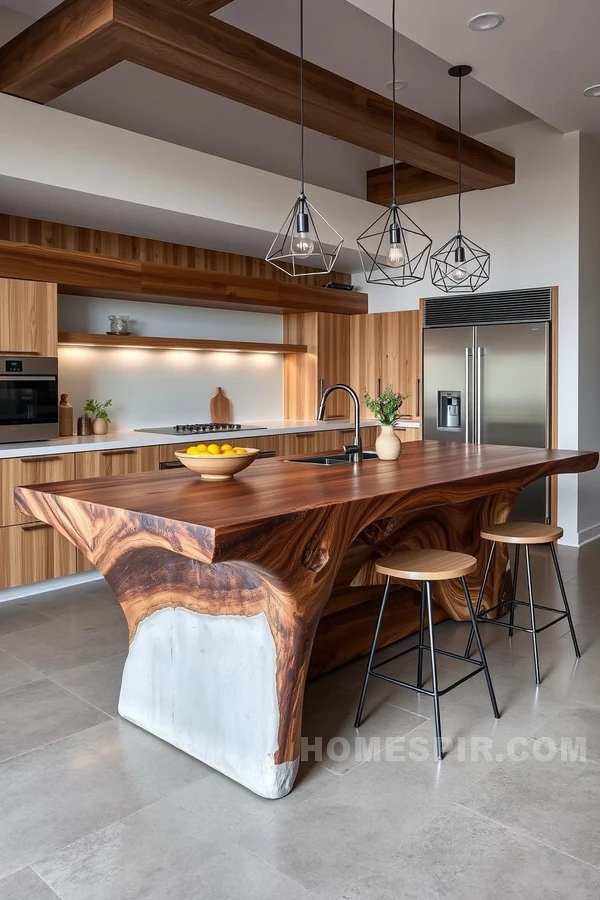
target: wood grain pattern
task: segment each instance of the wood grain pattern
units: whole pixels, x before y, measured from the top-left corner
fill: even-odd
[[[307,346],[308,354],[298,359],[284,358],[284,418],[315,419],[323,390],[335,383],[350,383],[350,323],[349,316],[320,312],[286,316],[284,320],[284,341]],[[327,402],[326,419],[351,416],[349,396],[337,391]]]
[[[415,202],[458,194],[458,182],[454,179],[446,178],[405,163],[397,163],[396,168],[396,192],[397,202],[403,205]],[[368,201],[389,207],[393,199],[392,182],[392,166],[388,165],[367,171],[366,179],[367,189],[366,195]],[[464,191],[472,189],[468,187]]]
[[[74,454],[54,454],[50,456],[37,456],[29,457],[25,455],[21,458],[9,458],[0,460],[0,527],[33,521],[32,516],[26,516],[16,510],[14,500],[14,491],[17,486],[25,484],[42,484],[52,482],[62,482],[75,478],[75,467]]]
[[[12,525],[0,528],[0,558],[3,562],[0,566],[0,590],[73,574],[75,570],[76,548],[71,542],[45,523],[36,523],[28,525]]]
[[[374,313],[353,317],[349,320],[350,334],[350,372],[351,382],[361,397],[361,415],[366,416],[370,415],[362,400],[365,387],[372,395],[381,392],[389,382],[400,392],[409,392],[410,396],[401,409],[401,413],[416,417],[420,411],[419,400],[420,378],[422,363],[420,322],[418,309],[385,313]]]
[[[113,587],[125,614],[132,639],[146,618],[160,610],[179,607],[207,616],[266,616],[277,653],[275,684],[279,709],[275,765],[297,760],[303,696],[314,636],[325,605],[350,549],[358,541],[360,553],[352,555],[353,585],[371,584],[379,578],[373,571],[378,558],[394,550],[444,546],[474,555],[479,563],[469,585],[475,594],[485,556],[479,532],[485,523],[505,521],[518,491],[532,481],[549,474],[588,471],[598,464],[598,453],[493,446],[445,445],[429,441],[410,444],[397,462],[363,462],[358,478],[354,466],[326,469],[261,459],[232,482],[204,483],[185,470],[16,489],[18,508],[54,526],[92,560]],[[465,619],[465,603],[453,581],[435,584],[435,601],[452,616]],[[499,553],[485,601],[486,608],[495,602],[504,561]]]
[[[0,278],[0,354],[29,354],[47,357],[57,357],[57,288],[55,284],[49,284],[42,281],[26,281],[14,279]]]
[[[110,334],[62,333],[58,334],[58,343],[62,345],[72,345],[100,347],[135,347],[149,349],[176,349],[218,351],[229,351],[259,353],[278,353],[291,354],[308,352],[306,346],[292,344],[257,342],[250,342],[157,337],[134,335],[123,336]],[[228,419],[217,419],[211,421],[231,421]]]
[[[42,247],[67,250],[121,259],[159,263],[165,265],[257,278],[298,285],[297,280],[271,265],[262,258],[247,256],[112,232],[0,213],[0,240]],[[303,275],[302,286],[322,287],[324,282],[323,275]],[[346,273],[335,271],[328,277],[334,281],[350,284],[353,277]],[[301,271],[310,272],[307,267],[299,267]]]
[[[364,312],[369,304],[365,294],[292,284],[262,278],[207,272],[202,270],[134,260],[119,259],[95,254],[0,241],[0,276],[36,281],[55,282],[63,293],[119,296],[153,302],[273,312],[278,313],[315,310],[349,314]]]
[[[14,38],[0,56],[0,89],[37,102],[45,102],[124,59],[292,122],[298,122],[299,59],[292,54],[219,20],[176,0],[67,0],[57,9]],[[383,155],[389,154],[390,140],[391,100],[305,61],[305,114],[307,127]],[[406,163],[450,180],[457,181],[457,131],[396,103],[397,141],[398,157]],[[514,182],[514,158],[465,135],[463,139],[463,180],[466,187],[485,188]],[[89,8],[91,13],[87,20],[82,11]]]

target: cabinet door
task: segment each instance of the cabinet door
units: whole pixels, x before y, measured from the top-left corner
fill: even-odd
[[[159,466],[159,447],[135,447],[128,448],[80,453],[75,454],[76,458],[75,469],[77,479],[101,477],[157,471]]]
[[[14,490],[16,486],[72,480],[75,476],[75,470],[73,454],[58,454],[53,455],[13,458],[0,460],[0,526],[5,526],[34,521],[33,517],[26,516],[17,511],[14,504]]]
[[[304,313],[284,316],[284,340],[289,343],[306,344],[309,352],[301,354],[289,354],[284,357],[284,418],[309,420],[315,419],[322,392],[326,388],[335,383],[349,383],[350,379],[350,316],[325,313]],[[349,398],[341,392],[337,392],[329,399],[326,411],[326,418],[347,418],[351,412]]]
[[[400,428],[396,429],[398,436],[403,443],[408,442],[418,441],[422,439],[421,428]]]
[[[420,415],[421,343],[420,332],[420,317],[418,309],[382,314],[381,334],[382,338],[381,369],[381,379],[383,387],[390,382],[397,391],[404,393],[408,391],[411,395],[402,407],[402,413],[416,417]]]
[[[19,354],[34,354],[47,357],[57,356],[57,284],[24,281],[13,279],[0,279],[0,353]]]
[[[351,317],[350,326],[350,382],[358,394],[361,400],[361,416],[372,419],[372,414],[367,409],[364,403],[364,394],[365,388],[372,396],[382,389],[382,314],[366,314]]]
[[[15,525],[0,528],[0,558],[5,562],[0,568],[0,589],[4,589],[74,574],[76,570],[76,547],[49,525],[42,523]]]

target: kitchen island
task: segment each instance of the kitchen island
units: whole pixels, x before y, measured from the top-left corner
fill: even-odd
[[[186,470],[125,476],[16,488],[18,509],[53,526],[79,548],[106,577],[121,604],[129,628],[130,648],[124,671],[119,707],[119,714],[268,798],[278,798],[290,792],[297,772],[304,689],[317,627],[339,577],[356,590],[378,583],[373,564],[381,555],[400,548],[441,547],[472,553],[480,563],[468,583],[475,597],[482,575],[485,553],[478,534],[483,524],[506,521],[518,491],[538,477],[594,469],[599,454],[499,446],[445,445],[429,441],[407,445],[398,461],[367,460],[357,465],[320,466],[274,459],[260,460],[230,482],[205,482]],[[437,583],[433,597],[443,614],[467,618],[459,582]],[[488,583],[487,608],[497,602],[506,560],[498,552]],[[402,586],[416,595],[416,584]]]

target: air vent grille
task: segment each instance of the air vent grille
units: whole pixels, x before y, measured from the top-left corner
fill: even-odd
[[[462,295],[439,298],[428,298],[424,300],[424,327],[435,327],[469,325],[502,324],[537,321],[551,321],[552,288],[540,288],[523,290],[472,295]]]

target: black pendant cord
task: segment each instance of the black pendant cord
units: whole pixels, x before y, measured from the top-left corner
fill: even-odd
[[[396,82],[396,0],[392,0],[392,99],[393,103],[392,110],[392,203],[393,207],[397,207],[396,180]]]
[[[301,185],[301,197],[304,198],[305,194],[304,146],[304,0],[300,0],[300,134],[300,163]]]
[[[463,78],[459,75],[458,82],[458,236],[460,237],[461,233],[462,219],[462,82]]]

